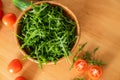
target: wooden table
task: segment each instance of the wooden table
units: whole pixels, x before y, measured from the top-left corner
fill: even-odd
[[[97,47],[100,47],[97,53],[97,57],[102,60],[108,64],[104,67],[104,71],[103,76],[101,80],[120,80],[120,62],[119,64],[120,56],[120,0],[55,0],[63,4],[69,8],[74,12],[78,19],[81,27],[81,37],[80,44],[87,42],[89,42],[84,50],[91,50]],[[73,80],[73,79],[78,73],[74,70],[69,71],[70,64],[65,61],[67,60],[64,60],[56,65],[45,65],[43,69],[40,69],[37,64],[28,60],[24,60],[23,62],[22,57],[23,59],[23,55],[19,52],[18,53],[18,48],[15,42],[14,35],[14,27],[7,27],[3,25],[1,21],[0,22],[0,80],[14,80],[17,76],[22,75],[26,77],[27,79],[28,80]],[[15,74],[11,74],[7,71],[7,67],[10,61],[15,58],[20,58],[18,59],[22,60],[23,65],[23,70]],[[18,17],[21,12],[21,11],[14,6],[11,2],[11,0],[2,0],[3,2],[3,9],[5,14],[10,12],[15,13]]]

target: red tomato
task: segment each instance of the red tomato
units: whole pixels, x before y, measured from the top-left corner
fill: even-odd
[[[22,64],[19,59],[15,59],[11,61],[8,66],[8,71],[11,73],[15,73],[19,72],[22,68]]]
[[[87,62],[84,60],[81,59],[77,60],[74,64],[74,66],[77,70],[78,71],[82,74],[83,73],[87,70],[88,66]]]
[[[88,70],[88,74],[90,78],[95,80],[100,78],[102,75],[102,68],[98,66],[94,65],[92,66],[90,66]]]
[[[12,13],[7,13],[9,14],[5,14],[2,19],[3,24],[7,26],[13,26],[13,25],[16,21],[17,20],[16,15]]]
[[[2,1],[0,0],[0,7],[2,7]]]
[[[18,76],[15,80],[26,80],[26,78],[22,76]]]
[[[0,9],[0,19],[2,19],[3,15],[3,10]]]

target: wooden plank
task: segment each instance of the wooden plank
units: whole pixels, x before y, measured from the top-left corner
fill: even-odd
[[[88,42],[87,47],[83,50],[91,50],[99,46],[100,48],[98,52],[97,53],[97,57],[107,63],[107,64],[104,69],[104,73],[102,79],[100,80],[120,80],[120,75],[119,77],[120,72],[120,68],[119,70],[120,64],[119,65],[120,55],[120,30],[119,32],[120,28],[120,0],[54,0],[63,4],[69,8],[74,12],[78,19],[81,27],[81,35],[80,44],[85,43],[83,42]],[[15,74],[11,74],[7,71],[7,67],[10,61],[15,58],[20,58],[18,59],[22,60],[23,56],[18,50],[18,48],[15,42],[14,35],[14,27],[7,27],[3,25],[1,21],[0,22],[0,69],[0,80],[14,80],[18,75],[22,75],[26,77],[27,79],[28,80],[73,80],[74,77],[78,75],[78,73],[74,70],[69,71],[70,64],[65,61],[67,60],[62,60],[61,62],[56,65],[44,65],[44,68],[42,69],[39,68],[36,63],[26,60],[22,61],[24,66],[22,70],[19,73]],[[2,0],[3,2],[3,7],[4,13],[14,12],[17,16],[18,17],[21,12],[21,11],[14,6],[11,1],[12,0]]]

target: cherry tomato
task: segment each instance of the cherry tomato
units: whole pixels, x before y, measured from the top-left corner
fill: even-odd
[[[11,73],[15,73],[19,72],[22,68],[22,64],[19,59],[14,59],[9,63],[8,67],[8,71]]]
[[[15,25],[16,19],[17,21],[16,15],[12,13],[7,13],[9,14],[5,14],[2,19],[3,24],[7,26],[13,26],[14,23]]]
[[[98,66],[94,65],[92,66],[90,66],[88,70],[88,74],[90,78],[94,80],[99,79],[102,75],[102,68]]]
[[[80,59],[78,60],[74,63],[74,67],[78,70],[76,71],[80,71],[78,72],[81,73],[81,74],[85,72],[87,70],[88,66],[87,62],[84,60]]]
[[[2,7],[2,1],[0,0],[0,7]]]
[[[3,15],[3,11],[4,10],[0,9],[0,19],[2,19]]]
[[[18,76],[15,80],[26,80],[26,78],[22,76]]]

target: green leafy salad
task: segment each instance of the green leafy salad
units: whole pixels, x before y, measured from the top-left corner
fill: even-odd
[[[71,50],[75,43],[77,36],[76,29],[76,25],[75,21],[70,18],[71,17],[66,16],[65,12],[62,8],[58,6],[54,6],[50,4],[46,3],[42,3],[38,5],[32,5],[32,9],[26,12],[24,16],[21,18],[19,23],[20,31],[17,35],[22,49],[27,53],[29,57],[31,57],[36,60],[39,64],[41,67],[43,63],[53,62],[56,63],[59,59],[63,57],[67,57],[71,54]]]

